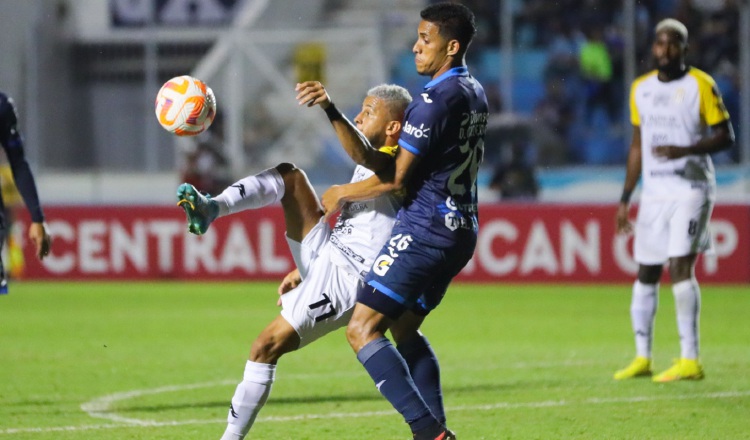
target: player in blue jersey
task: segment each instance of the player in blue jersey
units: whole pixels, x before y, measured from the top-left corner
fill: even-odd
[[[49,254],[51,245],[51,239],[44,222],[44,216],[39,199],[34,178],[24,153],[23,142],[17,126],[17,114],[13,100],[0,91],[0,142],[8,160],[16,186],[23,199],[30,214],[32,223],[29,228],[28,237],[35,247],[35,252],[41,260]],[[5,212],[4,202],[0,196],[0,250],[6,239],[8,228]],[[0,259],[0,293],[7,293],[7,281],[4,267]]]
[[[426,340],[412,341],[412,360],[405,357],[384,335],[389,328],[396,341],[401,333],[417,331],[428,313],[440,303],[450,282],[473,256],[478,228],[476,182],[478,168],[483,156],[483,142],[488,114],[488,105],[483,88],[469,73],[465,64],[465,53],[476,31],[473,13],[463,5],[452,3],[437,3],[422,10],[417,40],[413,48],[418,73],[433,78],[407,108],[392,177],[380,172],[386,168],[376,150],[361,137],[352,135],[346,141],[340,136],[347,152],[357,163],[371,168],[379,174],[365,181],[333,187],[324,194],[322,200],[327,212],[336,211],[341,204],[393,190],[406,190],[406,198],[389,240],[382,249],[366,279],[367,286],[359,292],[353,316],[347,328],[347,339],[380,391],[402,415],[410,427],[415,439],[444,440],[454,437],[445,426],[437,360]],[[321,105],[338,130],[345,130],[344,124],[335,123],[342,118],[325,91],[316,83],[303,83],[297,87],[299,104]],[[420,363],[422,368],[413,368],[414,361]]]

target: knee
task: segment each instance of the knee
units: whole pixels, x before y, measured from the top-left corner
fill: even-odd
[[[640,265],[638,272],[638,279],[641,283],[646,284],[654,284],[658,283],[661,277],[662,269],[662,265],[651,265],[653,266]]]
[[[283,343],[273,336],[261,335],[252,344],[249,360],[260,363],[275,364],[278,360],[285,352],[283,349]]]
[[[670,259],[669,270],[671,280],[673,284],[682,281],[692,278],[694,275],[694,268],[697,255],[688,255],[690,256],[680,257]]]
[[[349,343],[353,350],[357,352],[365,345],[371,332],[365,324],[359,321],[351,320],[346,329],[346,336]]]
[[[281,163],[275,167],[282,177],[284,181],[285,185],[287,189],[294,187],[298,181],[302,180],[307,178],[303,170],[297,167],[292,163],[288,163],[284,162],[286,163]]]

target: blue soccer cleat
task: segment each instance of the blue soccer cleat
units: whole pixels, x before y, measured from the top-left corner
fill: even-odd
[[[192,185],[187,183],[182,183],[177,190],[177,197],[178,201],[177,205],[182,207],[187,216],[189,232],[198,235],[204,234],[208,229],[212,221],[216,219],[219,212],[219,208],[217,202],[202,194]]]

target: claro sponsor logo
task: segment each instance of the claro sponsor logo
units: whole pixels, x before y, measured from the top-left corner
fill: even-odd
[[[419,127],[414,127],[416,126],[410,124],[409,121],[406,121],[404,129],[404,132],[418,139],[421,138],[427,138],[430,128],[424,128],[424,124],[420,124]]]

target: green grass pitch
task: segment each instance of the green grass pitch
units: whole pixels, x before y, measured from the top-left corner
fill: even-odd
[[[626,285],[455,285],[423,327],[441,361],[448,422],[462,440],[497,439],[750,439],[750,287],[703,285],[702,356],[707,375],[704,381],[654,385],[648,378],[615,383],[611,374],[632,359],[633,347],[629,319],[630,286]],[[13,282],[10,295],[0,297],[0,440],[133,439],[218,439],[223,431],[229,400],[241,375],[252,340],[276,314],[276,283],[157,283],[135,282],[101,283],[36,282]],[[343,331],[339,331],[281,360],[271,397],[249,437],[253,439],[410,439],[408,428],[376,390],[347,345]],[[672,297],[668,285],[662,289],[656,326],[655,361],[657,371],[668,367],[679,351]]]

